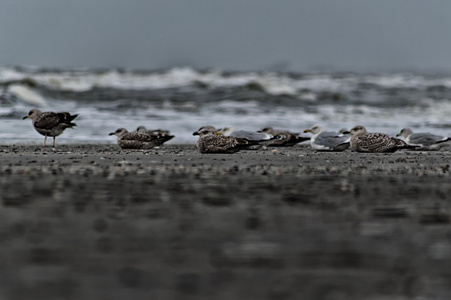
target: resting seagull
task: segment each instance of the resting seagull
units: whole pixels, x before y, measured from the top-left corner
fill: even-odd
[[[310,137],[305,137],[298,135],[300,134],[290,132],[286,130],[278,130],[274,129],[271,127],[266,127],[257,132],[270,134],[274,136],[278,136],[281,138],[277,141],[267,146],[276,147],[290,147],[302,142],[309,140],[310,140]]]
[[[242,130],[236,130],[232,127],[225,127],[221,129],[218,129],[218,132],[225,136],[230,136],[238,138],[244,138],[249,140],[256,141],[270,140],[274,137],[272,134],[256,132],[252,131]]]
[[[199,135],[199,132],[204,131],[202,130],[206,130],[209,131],[213,133],[217,132],[217,129],[213,126],[209,125],[205,125],[205,126],[200,127],[198,130],[193,132],[193,135]]]
[[[55,141],[56,137],[63,133],[66,128],[72,128],[77,125],[71,122],[78,116],[78,114],[72,115],[67,112],[61,112],[57,113],[53,112],[42,112],[38,109],[33,109],[29,111],[28,116],[23,117],[23,119],[32,119],[32,123],[37,132],[45,136],[44,142],[44,146],[46,146],[46,141],[48,136],[53,137],[53,147],[55,147]]]
[[[318,151],[335,151],[337,152],[346,150],[350,144],[350,136],[342,133],[326,131],[324,127],[320,125],[316,125],[311,128],[303,131],[305,133],[309,132],[313,134],[310,140],[311,146],[314,149]]]
[[[163,136],[157,135],[152,135],[147,133],[137,132],[129,132],[124,128],[120,128],[113,132],[108,135],[116,135],[118,144],[122,149],[151,149],[155,147],[160,146],[165,142],[173,138],[175,136],[167,135]]]
[[[153,135],[170,135],[170,131],[169,130],[157,129],[153,130],[149,130],[144,126],[138,126],[136,130],[137,132],[146,133]]]
[[[368,133],[365,127],[359,125],[354,127],[350,130],[351,136],[350,145],[352,150],[359,152],[394,152],[401,149],[413,149],[419,147],[417,146],[408,144],[402,140],[382,133]]]
[[[203,129],[201,128],[198,132],[194,132],[193,135],[199,135],[199,138],[196,144],[196,146],[200,153],[235,153],[242,149],[246,149],[251,146],[260,144],[256,141],[252,141],[247,139],[241,138],[237,138],[230,136],[225,136],[220,134],[216,134],[212,131],[208,129]]]
[[[225,136],[229,136],[237,138],[241,138],[249,140],[249,141],[258,142],[257,147],[253,147],[250,149],[258,149],[262,146],[271,146],[275,143],[280,141],[280,140],[285,137],[281,136],[274,136],[271,134],[258,132],[254,131],[240,130],[236,130],[232,127],[226,127],[217,130],[216,134],[220,134]]]
[[[419,146],[419,149],[424,150],[437,150],[441,148],[445,142],[451,141],[451,138],[444,136],[437,135],[425,132],[418,133],[414,133],[410,128],[403,128],[400,133],[396,135],[398,137],[406,142],[406,143]]]

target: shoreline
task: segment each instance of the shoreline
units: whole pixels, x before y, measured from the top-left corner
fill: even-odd
[[[199,154],[192,145],[168,145],[161,148],[143,151],[121,150],[116,144],[74,145],[57,145],[55,150],[34,145],[0,146],[1,217],[2,257],[10,257],[2,262],[4,282],[0,294],[4,299],[117,299],[146,297],[204,299],[329,299],[342,297],[349,299],[402,299],[423,298],[446,299],[451,296],[451,287],[447,284],[451,254],[451,195],[450,152],[399,151],[392,154],[362,154],[349,151],[336,153],[318,152],[303,146],[246,151],[230,154]]]

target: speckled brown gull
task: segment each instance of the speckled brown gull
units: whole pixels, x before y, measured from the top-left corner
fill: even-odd
[[[108,135],[116,135],[118,144],[122,149],[151,149],[161,145],[165,142],[173,138],[174,136],[157,135],[153,135],[143,132],[129,132],[124,128],[120,128],[113,132]]]
[[[318,151],[333,151],[337,152],[346,150],[350,144],[350,136],[345,134],[336,132],[326,131],[324,127],[320,125],[315,125],[311,128],[303,131],[305,133],[309,132],[313,134],[310,140],[311,146],[314,149]]]
[[[69,128],[73,128],[77,124],[71,122],[78,116],[78,114],[72,115],[67,112],[42,112],[38,109],[33,109],[29,111],[28,116],[23,117],[23,119],[32,119],[32,123],[37,132],[45,136],[44,142],[44,146],[46,146],[46,141],[48,136],[53,137],[53,147],[55,147],[55,143],[56,137],[63,133],[65,129]]]
[[[299,143],[310,140],[310,137],[308,137],[300,136],[299,134],[287,131],[288,130],[278,130],[274,129],[271,127],[266,127],[257,132],[270,134],[274,136],[278,136],[279,138],[280,139],[275,141],[271,144],[267,146],[274,147],[291,147]]]
[[[406,143],[419,146],[418,150],[438,150],[445,145],[447,145],[442,143],[451,141],[451,138],[445,136],[437,135],[425,132],[414,133],[410,128],[403,128],[396,136],[405,141]]]
[[[351,144],[351,149],[357,152],[394,152],[401,149],[413,149],[418,147],[416,146],[407,144],[407,143],[400,139],[381,133],[368,133],[365,127],[359,125],[354,127],[350,131],[351,135],[350,146]]]
[[[215,134],[210,130],[204,129],[197,132],[194,132],[193,135],[199,135],[199,138],[196,144],[197,149],[201,153],[235,153],[240,150],[245,149],[253,145],[258,145],[258,142],[252,141],[245,139],[241,138],[237,138],[230,136],[226,136],[219,134]]]

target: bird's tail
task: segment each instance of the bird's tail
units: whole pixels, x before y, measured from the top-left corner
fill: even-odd
[[[279,140],[273,142],[273,143],[269,145],[267,146],[274,147],[291,147],[297,144],[311,139],[310,137],[298,136],[300,135],[294,134],[290,134],[288,137],[284,135],[281,135]]]
[[[334,147],[334,151],[336,151],[340,152],[345,150],[349,148],[350,146],[350,142],[348,142],[350,141],[339,144],[338,145]]]
[[[421,145],[407,144],[406,144],[399,149],[409,149],[413,150],[416,149],[421,148]]]
[[[449,138],[441,140],[437,142],[436,143],[436,144],[443,143],[451,141],[451,138],[447,137]]]
[[[78,117],[78,114],[72,115],[71,115],[68,113],[67,112],[68,118],[69,123],[70,122],[74,120],[74,119]]]
[[[175,137],[174,135],[162,135],[158,137],[161,141],[163,143],[168,141]]]
[[[278,141],[280,141],[286,137],[282,135],[276,135],[278,136],[273,136],[272,138],[265,140],[254,141],[259,145],[264,146],[268,146]]]
[[[67,128],[71,128],[77,126],[76,123],[71,122],[78,116],[78,114],[72,115],[70,113],[66,112],[61,112],[63,113],[58,113],[58,116],[60,120],[59,124],[64,124],[64,127]]]

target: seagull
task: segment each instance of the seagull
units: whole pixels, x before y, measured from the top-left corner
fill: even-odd
[[[153,130],[149,130],[144,126],[139,126],[138,128],[137,126],[136,132],[147,133],[153,135],[170,135],[170,131],[168,130],[157,129]]]
[[[217,129],[213,126],[209,125],[205,125],[205,126],[200,127],[198,130],[193,132],[193,135],[199,135],[198,133],[204,130],[207,130],[212,132],[213,133],[217,132]]]
[[[111,135],[116,135],[118,144],[122,149],[150,149],[155,147],[160,146],[165,142],[173,138],[175,136],[167,135],[162,136],[158,135],[152,135],[145,132],[129,132],[124,128],[119,128],[114,132],[108,134]]]
[[[218,129],[217,133],[218,132],[225,136],[230,136],[238,138],[244,138],[249,140],[256,141],[270,140],[274,137],[272,134],[256,132],[252,131],[240,130],[236,130],[232,127],[223,127],[225,128],[219,129]]]
[[[32,120],[32,123],[37,132],[45,136],[44,142],[44,146],[46,146],[46,141],[48,136],[53,137],[53,147],[55,147],[55,143],[56,137],[63,133],[66,128],[72,128],[77,125],[71,122],[78,116],[78,114],[72,115],[67,112],[42,112],[38,109],[33,109],[29,111],[28,116],[23,117],[24,120],[28,118]]]
[[[280,138],[279,140],[267,146],[278,147],[290,147],[302,142],[309,140],[310,140],[310,137],[305,137],[298,135],[300,134],[290,132],[285,130],[276,130],[271,127],[266,127],[257,132],[270,134],[274,136],[279,136]]]
[[[400,139],[381,133],[368,133],[365,127],[359,125],[354,127],[350,130],[351,136],[350,145],[352,150],[359,152],[394,152],[401,149],[413,149],[419,147],[417,146],[408,144],[404,141]]]
[[[271,134],[266,133],[262,133],[254,131],[238,130],[237,131],[232,127],[226,127],[217,130],[214,134],[220,134],[225,136],[229,136],[237,138],[243,138],[255,142],[259,143],[253,147],[249,148],[254,150],[262,147],[263,146],[271,146],[275,143],[280,142],[285,136],[275,136]]]
[[[426,150],[437,150],[443,146],[442,143],[446,142],[451,141],[451,138],[449,137],[437,135],[425,132],[418,133],[414,133],[410,128],[403,128],[396,136],[405,141],[406,143],[419,146],[419,149]]]
[[[258,142],[242,138],[237,138],[230,136],[225,136],[220,134],[216,134],[212,131],[208,129],[204,129],[200,128],[199,132],[194,132],[193,135],[199,135],[199,138],[196,144],[196,146],[200,153],[235,153],[240,150],[245,149],[253,145],[258,145]]]
[[[307,133],[309,132],[313,134],[310,140],[311,146],[314,149],[318,151],[333,151],[337,152],[346,150],[350,144],[350,136],[342,133],[326,131],[324,127],[320,125],[314,125],[312,128],[303,130],[303,133]]]

